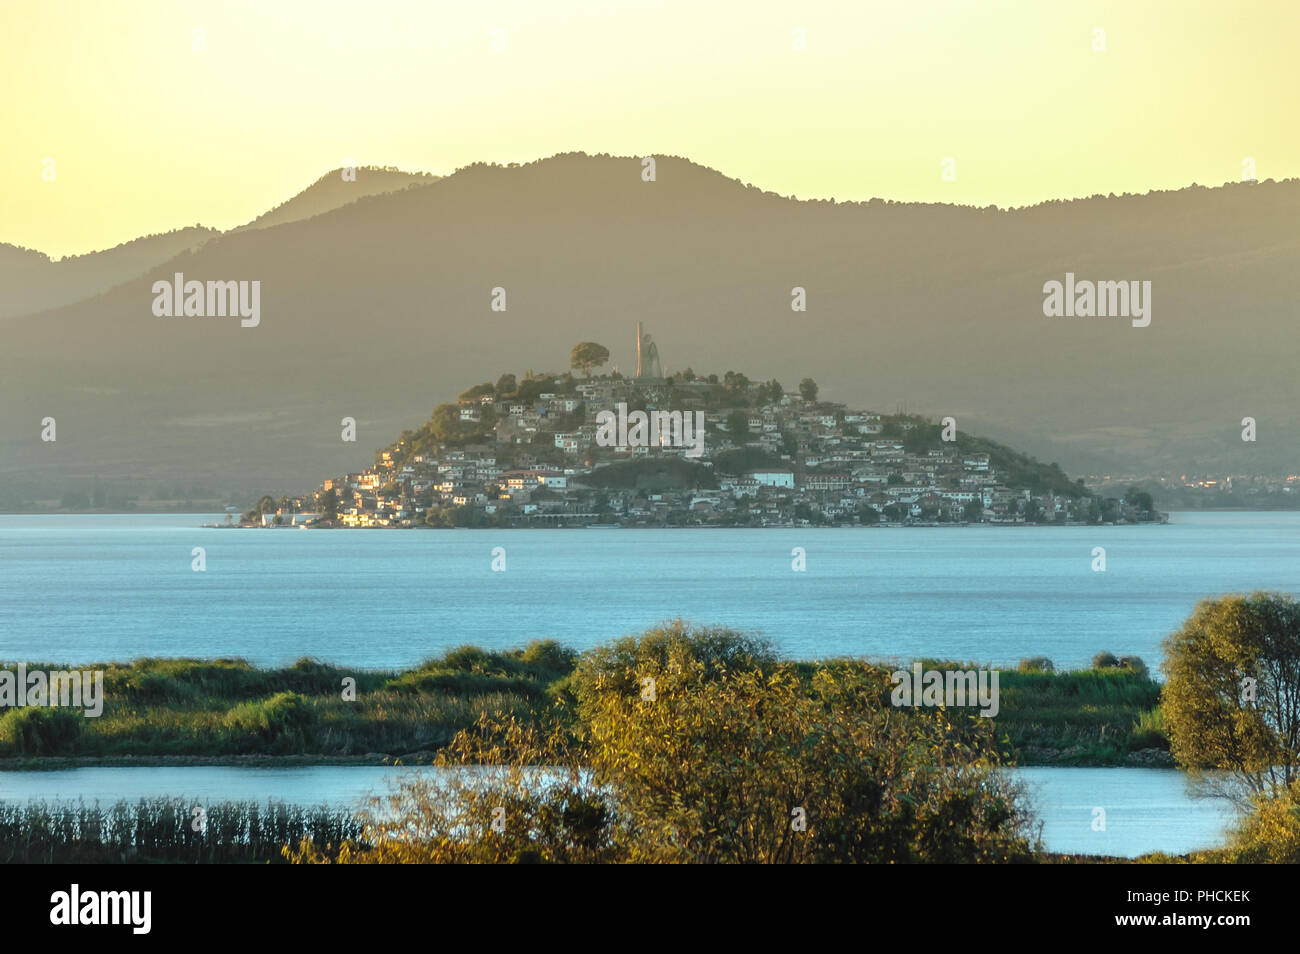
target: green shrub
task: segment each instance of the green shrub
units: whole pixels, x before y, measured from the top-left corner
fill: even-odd
[[[493,657],[486,651],[476,646],[468,645],[455,648],[446,652],[441,660],[430,661],[429,668],[445,668],[455,670],[478,672],[486,671],[491,668]]]
[[[1039,656],[1020,659],[1017,669],[1019,673],[1043,673],[1048,674],[1056,672],[1053,662],[1046,657]]]
[[[527,645],[520,655],[521,662],[558,674],[566,674],[572,671],[577,661],[577,653],[554,640],[534,640]]]
[[[703,680],[716,679],[731,671],[757,669],[769,670],[777,660],[770,644],[764,640],[721,627],[689,628],[685,622],[679,619],[649,630],[640,636],[628,636],[589,651],[582,656],[574,672],[575,677],[570,688],[580,704],[586,704],[599,693],[611,690],[626,696],[639,696],[645,678],[655,678],[668,671],[697,670]]]
[[[563,710],[571,712],[577,701],[577,690],[579,679],[577,672],[575,671],[549,684],[546,689],[546,697]]]
[[[131,694],[139,701],[148,703],[178,701],[193,697],[195,693],[194,687],[166,673],[158,671],[129,672],[123,679],[121,686],[115,690],[120,695]]]
[[[233,731],[255,735],[267,742],[294,744],[304,744],[316,723],[316,711],[312,703],[297,693],[280,692],[264,700],[242,703],[229,710],[223,720],[226,727]]]
[[[1144,661],[1139,657],[1126,655],[1119,658],[1118,667],[1129,670],[1142,676],[1148,675],[1148,668]]]
[[[1141,713],[1135,723],[1130,736],[1129,749],[1134,750],[1152,748],[1169,749],[1169,740],[1166,732],[1162,710],[1158,707]]]
[[[307,657],[302,657],[295,662],[286,675],[293,683],[291,690],[296,692],[320,695],[341,692],[343,672],[337,669]]]
[[[1091,661],[1092,668],[1097,669],[1112,668],[1119,665],[1119,660],[1111,653],[1107,651],[1103,651],[1096,654]]]
[[[115,698],[131,696],[142,702],[185,701],[201,695],[216,695],[226,697],[251,695],[263,686],[265,671],[254,670],[246,660],[225,658],[212,660],[141,658],[128,665],[115,664],[107,667],[105,676],[106,692]]]
[[[23,707],[13,709],[0,718],[0,746],[12,755],[66,755],[73,751],[81,737],[85,716],[81,711],[54,707]]]
[[[384,688],[394,691],[424,693],[437,692],[464,696],[495,692],[512,692],[527,696],[541,698],[545,693],[545,687],[542,683],[522,678],[475,672],[451,671],[418,671],[405,674],[388,682]]]

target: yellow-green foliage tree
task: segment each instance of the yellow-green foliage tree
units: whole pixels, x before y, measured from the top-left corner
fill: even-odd
[[[1028,859],[1027,821],[1013,786],[992,771],[992,739],[986,728],[954,713],[894,710],[887,703],[887,676],[871,667],[847,664],[819,669],[806,678],[787,664],[761,670],[726,671],[709,680],[687,667],[651,672],[654,698],[602,693],[586,718],[593,773],[618,794],[618,808],[638,837],[627,847],[631,861],[774,863],[805,862],[965,862]]]
[[[1300,782],[1275,797],[1258,794],[1253,801],[1253,811],[1246,813],[1235,828],[1225,849],[1208,852],[1200,860],[1213,863],[1252,864],[1300,864]]]
[[[413,775],[405,779],[387,796],[376,798],[362,815],[363,837],[322,849],[305,840],[296,850],[285,848],[284,856],[297,863],[383,864],[390,863],[595,863],[620,861],[625,855],[612,815],[611,799],[574,760],[570,734],[556,724],[543,729],[511,718],[484,717],[471,730],[460,733],[438,761],[445,772],[436,778]]]
[[[989,720],[951,711],[892,708],[886,671],[846,661],[809,667],[778,663],[764,643],[722,629],[692,630],[676,622],[585,655],[556,708],[570,717],[544,730],[509,720],[484,719],[471,731],[461,733],[442,760],[457,770],[439,782],[410,781],[371,814],[364,838],[336,853],[339,861],[953,862],[1030,860],[1030,820],[1019,789],[996,769]],[[321,861],[330,855],[306,846],[288,855],[298,861]]]
[[[1258,592],[1249,596],[1235,595],[1200,602],[1190,619],[1164,642],[1166,683],[1162,695],[1162,708],[1173,755],[1180,765],[1213,783],[1215,778],[1223,779],[1222,793],[1247,799],[1252,795],[1277,796],[1287,791],[1300,772],[1300,604],[1283,595]]]

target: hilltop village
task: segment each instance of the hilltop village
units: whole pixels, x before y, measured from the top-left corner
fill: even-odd
[[[1001,445],[912,415],[883,415],[820,399],[816,382],[806,378],[791,392],[776,381],[755,382],[738,372],[700,376],[690,369],[662,377],[654,350],[639,376],[591,373],[609,354],[603,347],[587,341],[575,347],[569,373],[510,375],[465,390],[454,403],[439,405],[428,422],[377,453],[372,468],[327,479],[310,497],[263,499],[242,518],[242,525],[376,527],[752,526],[984,524],[1096,524],[1160,520],[1148,494],[1134,490],[1120,498],[1099,498],[1068,478],[1056,464],[1043,464]]]

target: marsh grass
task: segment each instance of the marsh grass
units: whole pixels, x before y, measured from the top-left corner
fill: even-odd
[[[1043,754],[1054,752],[1063,764],[1120,764],[1130,752],[1147,748],[1169,748],[1158,711],[1161,687],[1143,671],[1118,666],[1058,673],[1001,671],[1000,678],[1000,710],[996,722],[998,733],[1013,752]],[[1022,765],[1040,760],[1020,758]]]
[[[552,641],[533,642],[521,650],[492,651],[470,646],[456,648],[405,671],[370,671],[341,668],[305,658],[281,669],[256,669],[242,659],[145,659],[96,667],[105,669],[104,715],[90,720],[55,710],[16,709],[0,715],[0,758],[37,759],[67,757],[359,757],[375,755],[397,758],[436,752],[485,715],[534,723],[553,716],[574,725],[584,678],[624,664],[630,642],[625,638],[582,656]],[[1121,665],[1057,673],[1044,658],[1016,671],[1000,670],[1000,710],[994,722],[1003,753],[1024,764],[1120,764],[1135,749],[1169,748],[1159,710],[1160,686],[1141,668]],[[861,670],[878,676],[882,699],[888,699],[890,665],[832,659],[789,664],[803,681],[820,671]],[[768,645],[750,638],[727,663],[770,669],[777,661]],[[675,623],[641,649],[668,659],[684,636]],[[980,669],[979,663],[925,659],[924,668]],[[341,697],[344,678],[356,679],[356,701]]]
[[[274,802],[227,802],[203,804],[207,824],[196,831],[194,808],[202,803],[161,796],[136,802],[120,801],[107,807],[96,804],[55,802],[0,803],[0,863],[281,863],[283,845],[309,843],[322,851],[362,836],[362,826],[351,812],[326,806],[306,807]]]
[[[549,703],[547,690],[571,672],[577,655],[553,642],[535,642],[522,649],[494,652],[466,646],[427,660],[411,671],[371,671],[334,667],[306,657],[285,668],[259,669],[240,659],[201,660],[144,658],[131,662],[80,667],[105,670],[104,714],[90,719],[68,710],[21,708],[0,713],[0,758],[32,757],[369,755],[379,754],[395,756],[438,749],[484,714],[532,718]],[[355,700],[343,699],[344,679],[355,679]]]

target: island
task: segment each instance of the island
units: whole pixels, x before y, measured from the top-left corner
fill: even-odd
[[[372,467],[328,478],[310,495],[262,498],[240,518],[240,526],[385,528],[934,526],[943,524],[1076,525],[1164,522],[1149,493],[1133,487],[1117,497],[1100,496],[1066,475],[1056,463],[1045,464],[999,443],[961,431],[952,416],[934,420],[907,413],[881,414],[821,399],[817,382],[805,377],[793,391],[774,380],[754,382],[741,372],[699,375],[690,368],[664,376],[651,342],[635,376],[592,372],[608,359],[609,350],[592,341],[574,346],[569,371],[512,373],[469,387],[455,401],[438,405],[427,422],[376,453]],[[341,434],[346,441],[356,422],[345,417]]]

